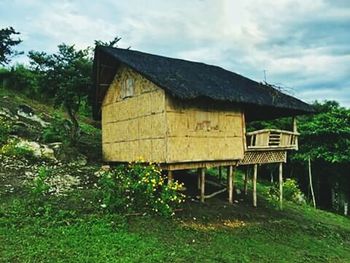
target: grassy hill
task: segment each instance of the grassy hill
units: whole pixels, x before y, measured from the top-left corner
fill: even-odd
[[[155,216],[138,214],[106,213],[100,205],[99,195],[95,186],[97,179],[95,173],[99,165],[100,131],[91,125],[91,121],[85,118],[81,120],[83,132],[81,144],[74,148],[62,148],[60,154],[55,152],[56,160],[48,160],[41,157],[32,159],[19,155],[14,156],[0,155],[0,262],[350,262],[350,219],[336,214],[314,209],[306,205],[297,205],[291,202],[285,202],[284,210],[280,211],[270,202],[267,194],[270,186],[262,181],[258,186],[258,208],[252,208],[250,196],[240,195],[235,198],[239,201],[233,205],[229,205],[224,194],[202,204],[189,196],[174,217],[170,219]],[[20,105],[28,105],[44,122],[52,123],[54,114],[64,114],[48,105],[27,98],[15,92],[0,89],[0,109],[15,116]],[[39,199],[35,197],[31,191],[33,180],[42,166],[50,164],[60,187],[70,187],[69,191]],[[36,122],[19,116],[13,119],[14,135],[21,140],[35,141],[41,145],[53,146],[43,141],[42,133],[45,129]],[[187,183],[189,193],[193,194],[196,181],[194,174],[180,172],[175,177]],[[77,155],[85,156],[85,162],[75,160]],[[241,188],[242,178],[238,173],[237,184]]]

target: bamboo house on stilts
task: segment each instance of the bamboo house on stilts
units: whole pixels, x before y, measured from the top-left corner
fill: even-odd
[[[216,66],[144,53],[125,49],[98,46],[95,51],[94,64],[94,118],[102,120],[102,146],[104,160],[108,162],[135,162],[141,157],[147,162],[158,162],[167,173],[170,182],[174,170],[199,168],[198,181],[201,202],[214,194],[206,195],[205,188],[205,169],[211,167],[227,167],[228,171],[227,190],[229,202],[233,202],[234,170],[239,165],[250,165],[254,166],[253,187],[253,202],[256,207],[256,185],[258,164],[280,163],[279,169],[280,187],[282,187],[282,165],[286,160],[287,151],[298,149],[298,134],[295,120],[293,131],[275,130],[263,130],[246,133],[245,126],[247,121],[272,119],[289,116],[295,116],[311,112],[311,106],[291,96],[284,94],[268,85],[256,82],[240,75]]]

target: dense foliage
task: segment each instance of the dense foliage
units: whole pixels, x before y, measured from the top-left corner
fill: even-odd
[[[11,61],[11,57],[12,57],[16,55],[21,54],[21,52],[16,51],[12,48],[22,42],[22,40],[18,38],[14,40],[13,35],[18,35],[19,33],[12,27],[8,27],[6,28],[0,29],[0,65],[4,65],[7,64]]]
[[[102,199],[103,203],[100,205],[110,211],[129,212],[150,212],[166,216],[170,216],[174,214],[174,210],[184,199],[184,195],[179,192],[182,186],[176,181],[167,184],[160,170],[155,164],[144,165],[140,163],[133,163],[128,165],[121,165],[110,171],[101,171],[99,183],[101,189]]]
[[[313,105],[316,114],[298,116],[299,150],[290,153],[288,163],[291,176],[297,178],[301,184],[306,194],[309,192],[308,170],[308,160],[310,157],[317,202],[323,208],[331,209],[336,206],[341,210],[346,200],[350,201],[350,178],[348,174],[350,167],[350,109],[342,107],[336,101],[326,101],[322,103],[316,101]],[[278,120],[264,121],[249,123],[248,130],[268,128],[272,128],[292,130],[292,118],[283,118]],[[342,204],[334,205],[338,202]]]
[[[89,51],[89,49],[81,50],[77,50],[74,45],[62,44],[58,46],[58,52],[54,54],[47,54],[44,52],[33,51],[29,52],[30,63],[33,70],[39,73],[39,82],[40,90],[49,97],[53,97],[56,106],[62,106],[66,111],[72,123],[71,127],[70,140],[72,144],[76,143],[78,139],[80,131],[77,115],[83,101],[86,101],[91,85],[91,75],[92,63]]]
[[[331,163],[343,163],[350,162],[350,110],[340,106],[336,101],[328,101],[324,103],[314,103],[317,114],[301,117],[299,123],[299,132],[301,133],[300,140],[300,149],[294,156],[295,159],[302,160],[307,160],[309,157],[313,160],[322,160]]]

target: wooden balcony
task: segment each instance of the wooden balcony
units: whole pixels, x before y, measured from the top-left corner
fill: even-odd
[[[298,136],[301,135],[297,132],[281,130],[273,129],[263,129],[265,130],[260,130],[246,133],[247,141],[246,139],[247,145],[247,151],[271,151],[292,150],[298,150]]]

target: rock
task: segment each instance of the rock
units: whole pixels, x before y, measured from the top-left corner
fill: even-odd
[[[33,152],[33,155],[38,158],[44,158],[52,160],[56,160],[54,152],[55,151],[46,145],[37,143],[38,142],[24,140],[20,140],[16,145],[16,147],[20,147],[25,148]]]
[[[42,156],[41,151],[41,147],[39,143],[33,141],[21,140],[16,144],[16,147],[25,148],[33,152],[33,155],[38,158],[40,158]]]
[[[50,148],[46,145],[42,145],[41,149],[41,153],[43,157],[53,160],[56,160],[54,152],[54,150]]]
[[[13,115],[10,111],[9,109],[5,108],[0,108],[0,116],[4,117],[11,120],[17,120],[18,118],[18,116]]]
[[[34,111],[30,106],[22,104],[23,105],[19,105],[18,108],[18,112],[20,112],[24,113],[29,116],[33,116],[35,113]]]
[[[17,115],[27,119],[29,119],[38,123],[43,127],[47,127],[49,124],[50,123],[46,122],[43,120],[38,116],[37,116],[32,108],[26,105],[21,105],[18,107],[17,114]]]
[[[60,149],[62,146],[62,142],[53,142],[55,143],[50,143],[47,145],[51,148],[57,150],[55,149]]]

